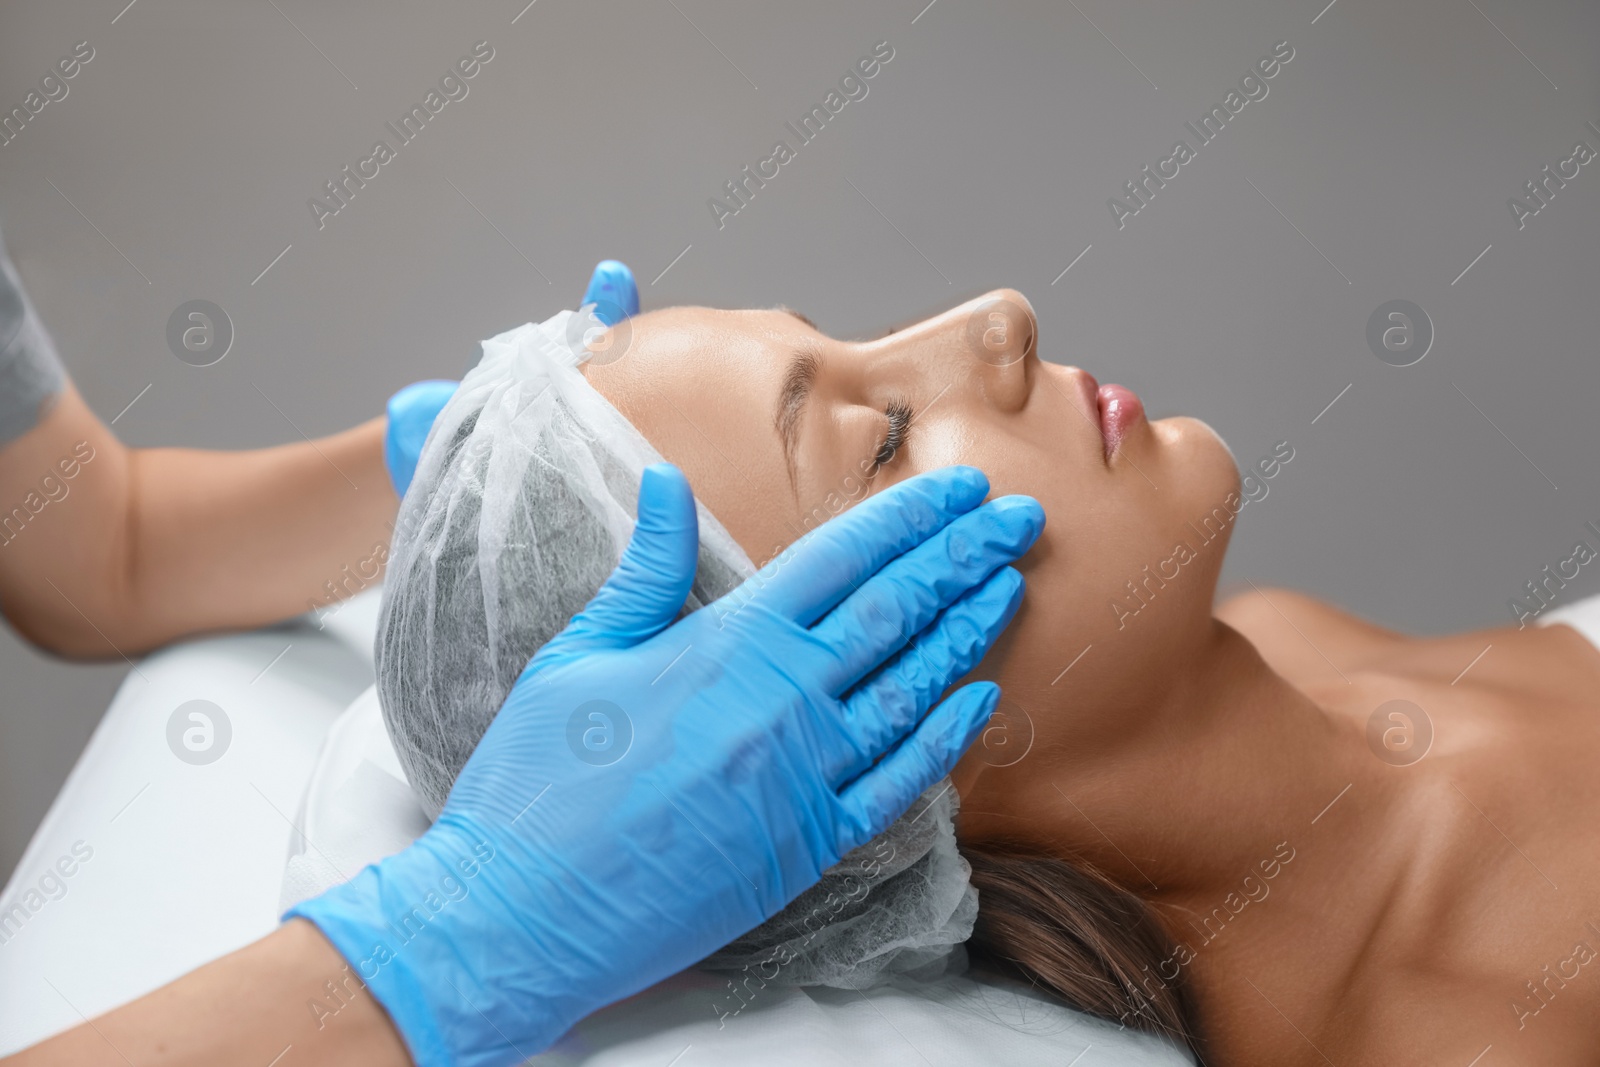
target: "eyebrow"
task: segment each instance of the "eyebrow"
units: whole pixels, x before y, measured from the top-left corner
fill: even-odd
[[[822,362],[820,354],[814,350],[802,348],[793,351],[777,396],[774,425],[781,442],[791,487],[797,490],[795,452],[801,414],[811,394]]]

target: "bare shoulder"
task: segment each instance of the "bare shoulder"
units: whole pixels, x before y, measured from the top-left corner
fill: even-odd
[[[1224,601],[1215,610],[1215,615],[1254,642],[1258,636],[1267,641],[1279,635],[1286,628],[1312,629],[1318,634],[1341,644],[1385,648],[1410,639],[1403,633],[1383,627],[1315,597],[1284,587],[1259,587],[1236,595]]]
[[[1396,649],[1413,641],[1407,635],[1378,625],[1311,596],[1282,587],[1260,587],[1229,598],[1216,607],[1214,616],[1248,639],[1271,668],[1298,686],[1345,680],[1345,671],[1388,658]]]
[[[1213,611],[1217,619],[1245,636],[1272,669],[1300,688],[1349,683],[1357,672],[1373,673],[1391,678],[1406,677],[1420,683],[1456,684],[1470,669],[1473,682],[1498,686],[1527,695],[1566,700],[1581,696],[1581,702],[1593,706],[1593,693],[1600,690],[1600,652],[1571,627],[1503,627],[1424,637],[1409,635],[1379,625],[1312,596],[1281,587],[1261,587],[1226,599]]]

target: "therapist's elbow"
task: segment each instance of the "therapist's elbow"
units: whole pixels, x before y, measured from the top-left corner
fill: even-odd
[[[135,622],[126,620],[125,612],[113,606],[117,600],[102,590],[71,590],[57,586],[53,591],[46,587],[54,601],[42,595],[24,603],[5,602],[3,610],[6,620],[17,634],[39,650],[57,658],[79,662],[115,661],[150,650],[160,645]]]
[[[81,662],[93,662],[107,657],[98,653],[89,637],[94,632],[86,627],[76,627],[64,620],[42,619],[37,612],[22,612],[7,607],[5,616],[13,631],[36,649],[59,659]],[[117,654],[109,640],[102,639],[99,643],[101,650],[113,657]]]
[[[122,659],[160,647],[164,636],[154,630],[150,612],[140,608],[127,562],[126,529],[111,514],[102,517],[95,537],[68,548],[59,547],[80,536],[82,531],[41,529],[26,533],[57,536],[57,551],[13,560],[10,574],[4,575],[4,595],[0,595],[0,609],[15,632],[42,652],[67,660],[91,662]],[[0,553],[20,545],[0,545]]]

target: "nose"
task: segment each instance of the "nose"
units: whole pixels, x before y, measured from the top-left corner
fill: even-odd
[[[1028,398],[1037,357],[1038,324],[1034,309],[1026,297],[1016,289],[997,289],[953,310],[953,325],[959,324],[964,355],[971,361],[975,377],[982,385],[985,398],[1000,411],[1019,410]]]
[[[986,294],[965,306],[967,339],[973,355],[986,364],[998,367],[1012,366],[1035,354],[1037,334],[1037,320],[1031,304],[1023,294],[1013,289],[999,289]]]
[[[941,396],[950,390],[967,393],[974,400],[1008,415],[1022,410],[1029,398],[1038,361],[1036,352],[1037,322],[1032,306],[1024,295],[1013,289],[996,289],[899,331],[872,344],[871,350],[910,360],[929,382],[943,382]]]

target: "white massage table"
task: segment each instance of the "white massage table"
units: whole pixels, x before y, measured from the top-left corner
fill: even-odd
[[[376,594],[369,592],[327,618],[321,631],[308,620],[268,630],[186,643],[153,655],[128,676],[0,897],[0,1054],[9,1053],[129,1000],[274,929],[284,901],[405,845],[427,825],[398,773],[370,692]],[[885,987],[864,993],[767,988],[736,1016],[720,1021],[713,1005],[726,1004],[724,979],[688,972],[584,1021],[535,1063],[564,1067],[706,1067],[867,1062],[884,1067],[996,1063],[1014,1067],[1164,1067],[1192,1062],[1171,1046],[1063,1008],[1023,988],[962,978],[914,990]],[[177,759],[169,745],[169,720],[179,705],[200,698],[224,709],[233,734],[222,757],[200,766]]]

